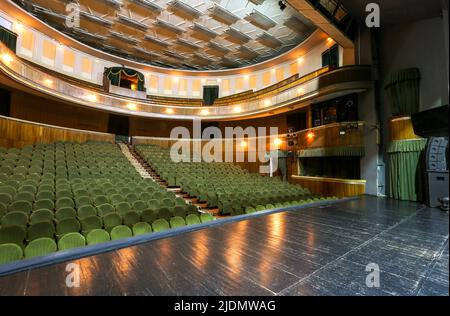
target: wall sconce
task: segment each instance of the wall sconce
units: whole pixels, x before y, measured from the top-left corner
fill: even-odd
[[[276,138],[274,141],[274,144],[278,149],[279,147],[282,143],[282,140],[280,138]]]
[[[135,111],[137,109],[137,105],[133,103],[128,103],[127,105],[128,109],[129,109],[133,111]]]
[[[53,84],[53,80],[49,79],[46,79],[42,82],[47,86],[52,86]]]
[[[14,59],[10,54],[6,53],[2,55],[2,59],[4,63],[9,63],[13,61]]]

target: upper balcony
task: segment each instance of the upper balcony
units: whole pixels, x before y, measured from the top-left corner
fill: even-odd
[[[190,120],[194,119],[213,120],[226,120],[249,117],[272,115],[307,106],[313,101],[329,99],[344,94],[364,91],[371,88],[371,66],[347,66],[335,69],[323,68],[296,79],[274,89],[266,89],[261,92],[250,93],[247,97],[218,105],[206,106],[197,106],[168,103],[162,99],[155,98],[147,100],[142,100],[125,97],[103,92],[77,81],[69,80],[53,72],[48,71],[23,60],[10,51],[4,44],[0,42],[0,69],[2,82],[8,85],[17,87],[24,90],[31,89],[52,98],[57,98],[64,101],[92,108],[129,115],[149,117]]]

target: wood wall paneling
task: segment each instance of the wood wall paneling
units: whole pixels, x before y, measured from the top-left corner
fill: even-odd
[[[411,119],[409,116],[404,116],[402,117],[396,117],[392,118],[389,122],[389,137],[391,141],[396,140],[415,139],[422,138],[415,134],[414,131]]]
[[[64,128],[19,120],[0,116],[0,147],[11,147],[20,148],[26,145],[33,145],[37,143],[53,143],[59,141],[69,141],[82,143],[88,141],[96,141],[115,142],[115,136],[111,134],[100,133]]]
[[[302,131],[298,133],[298,145],[299,149],[312,148],[317,148],[341,146],[364,146],[364,126],[363,122],[359,122],[357,127],[353,126],[358,122],[350,122],[348,123],[334,123],[310,129]],[[346,134],[340,134],[343,130]],[[353,127],[348,127],[352,125]]]
[[[303,187],[308,188],[311,192],[327,196],[348,197],[361,195],[365,193],[365,180],[332,179],[328,178],[313,177],[297,176],[291,176],[289,182],[300,185]]]
[[[12,91],[11,96],[11,105],[10,116],[16,118],[29,121],[58,126],[105,133],[108,129],[108,124],[109,114],[105,112],[87,109],[48,99],[30,95],[30,94]]]

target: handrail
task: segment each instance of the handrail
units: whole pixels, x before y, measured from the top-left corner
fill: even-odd
[[[304,102],[318,95],[323,88],[327,92],[333,87],[339,91],[347,89],[365,89],[369,87],[370,68],[360,66],[339,68],[316,76],[298,84],[263,99],[255,99],[231,105],[211,106],[194,106],[164,105],[155,103],[150,100],[141,100],[90,90],[67,82],[29,65],[18,58],[2,43],[0,43],[0,70],[9,77],[25,86],[63,100],[83,105],[92,108],[130,115],[149,117],[190,120],[195,119],[231,119],[260,114],[282,108],[294,103]],[[172,113],[167,113],[170,107]],[[10,58],[2,58],[8,55]],[[353,76],[358,80],[352,80]],[[343,87],[339,88],[340,83]]]

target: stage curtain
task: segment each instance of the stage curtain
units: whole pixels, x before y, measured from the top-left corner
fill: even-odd
[[[387,153],[389,157],[389,169],[390,197],[401,200],[418,201],[423,201],[424,196],[423,195],[423,169],[422,162],[423,152],[426,146],[426,139],[418,139],[416,140],[401,140],[391,142],[388,148]]]
[[[129,77],[137,77],[138,83],[137,90],[140,91],[145,91],[145,78],[143,74],[135,70],[121,67],[110,67],[112,68],[107,68],[104,73],[106,77],[110,80],[111,84],[116,86],[120,86],[120,79],[122,74],[123,74]]]
[[[298,157],[317,157],[338,156],[357,156],[361,157],[364,156],[364,146],[337,146],[335,147],[323,147],[319,148],[303,149],[298,151]]]
[[[401,115],[410,115],[419,111],[419,93],[420,73],[418,68],[408,68],[396,72],[391,75],[388,84],[384,87],[391,102],[392,115],[396,116]]]
[[[0,26],[0,41],[2,42],[10,49],[14,52],[16,52],[16,49],[17,35],[13,32],[7,29],[2,26]]]

